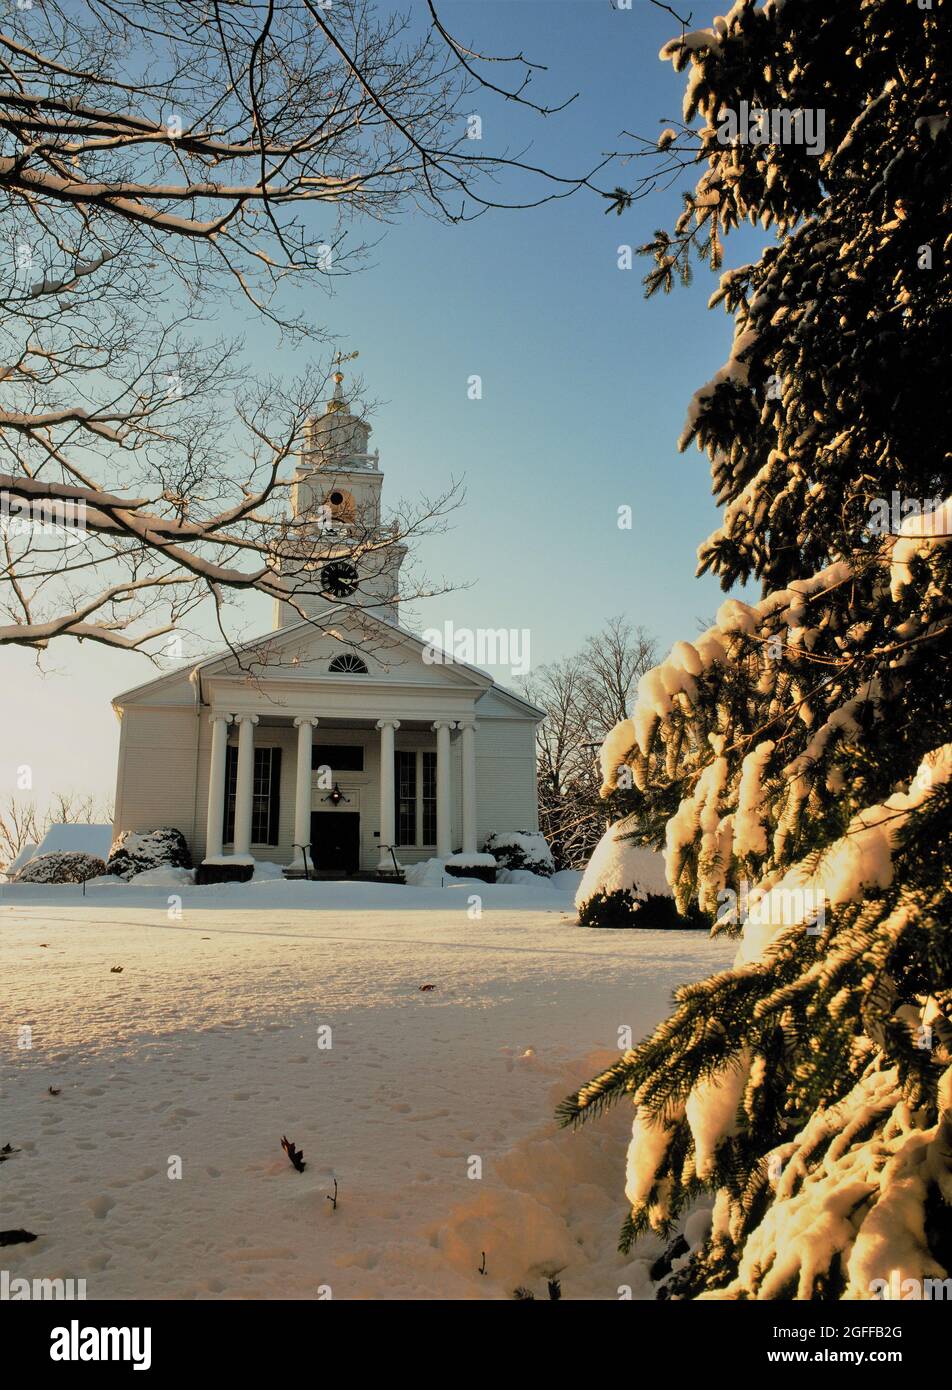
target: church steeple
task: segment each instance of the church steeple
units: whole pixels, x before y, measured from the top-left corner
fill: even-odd
[[[301,605],[311,617],[340,599],[396,623],[399,573],[407,548],[397,543],[380,549],[382,472],[379,467],[379,452],[367,449],[372,426],[361,416],[354,413],[344,391],[343,357],[339,353],[335,359],[334,386],[322,415],[306,420],[291,489],[292,518],[296,523],[294,551],[283,570],[301,574]],[[356,574],[353,592],[343,595],[339,592],[340,565],[351,556]],[[275,607],[276,628],[298,621],[300,614],[281,601]]]
[[[337,353],[332,396],[326,401],[324,413],[317,417],[309,417],[304,426],[299,468],[344,468],[352,470],[377,469],[378,455],[367,450],[371,427],[364,417],[352,413],[350,403],[344,393],[344,375],[340,365],[345,359]]]

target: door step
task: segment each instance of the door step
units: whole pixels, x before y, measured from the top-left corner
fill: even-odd
[[[403,871],[361,871],[351,874],[340,871],[331,871],[323,870],[311,871],[306,876],[303,868],[287,867],[282,870],[282,877],[287,880],[304,880],[307,876],[311,881],[332,882],[388,882],[405,884],[405,875]]]
[[[307,878],[313,881],[344,881],[349,877],[344,871],[310,870],[306,873],[301,867],[285,867],[282,871],[282,876],[288,880],[302,880]]]

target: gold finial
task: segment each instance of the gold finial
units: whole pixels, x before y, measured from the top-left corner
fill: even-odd
[[[328,413],[342,410],[346,408],[346,403],[343,397],[342,386],[344,375],[341,369],[343,363],[356,359],[360,353],[356,351],[345,355],[339,351],[335,355],[333,361],[336,369],[333,373],[333,379],[335,383],[333,397],[328,403],[326,409]]]

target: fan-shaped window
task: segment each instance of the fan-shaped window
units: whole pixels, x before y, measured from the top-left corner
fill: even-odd
[[[344,653],[332,659],[328,668],[330,672],[358,674],[367,674],[368,670],[366,663],[358,656],[352,653]]]

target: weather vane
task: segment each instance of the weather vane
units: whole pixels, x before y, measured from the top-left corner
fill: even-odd
[[[351,361],[359,357],[359,350],[346,354],[339,351],[335,355],[333,361],[335,369],[334,376],[336,381],[342,379],[342,365],[346,362]]]

